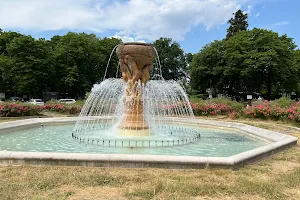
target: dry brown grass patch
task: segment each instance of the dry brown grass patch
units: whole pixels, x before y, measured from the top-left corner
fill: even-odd
[[[273,161],[271,164],[272,168],[271,168],[274,174],[281,174],[290,172],[295,170],[295,169],[300,167],[300,163],[285,161]]]
[[[291,197],[290,198],[290,200],[299,200],[300,198],[300,189],[298,188],[294,188],[292,189],[288,189],[284,192],[288,195],[287,196]]]
[[[75,200],[80,200],[85,199],[88,197],[90,199],[99,199],[108,200],[106,199],[120,200],[127,199],[123,194],[122,190],[120,188],[114,187],[110,187],[104,186],[106,187],[97,187],[77,188],[72,188],[72,190],[71,190],[67,187],[61,192],[64,194],[68,194],[70,195],[70,199]],[[73,191],[72,193],[69,191]]]
[[[265,200],[265,198],[261,197],[258,195],[243,195],[239,196],[222,196],[212,197],[214,198],[205,196],[203,197],[196,197],[191,199],[194,200]]]

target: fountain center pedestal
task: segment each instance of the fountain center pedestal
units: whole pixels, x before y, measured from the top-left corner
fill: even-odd
[[[125,110],[124,114],[118,126],[118,134],[126,136],[146,136],[150,135],[149,126],[145,118],[144,105],[145,101],[143,97],[144,89],[143,89],[148,81],[150,80],[150,70],[152,65],[152,61],[156,58],[156,52],[154,48],[149,44],[139,43],[123,43],[118,46],[116,50],[117,55],[119,59],[119,63],[122,74],[123,81],[126,83],[125,93],[123,97],[123,101]]]

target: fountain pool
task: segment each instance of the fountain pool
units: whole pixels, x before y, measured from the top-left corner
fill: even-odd
[[[218,129],[210,127],[199,127],[201,138],[198,142],[189,144],[182,144],[182,141],[174,140],[172,136],[166,136],[162,141],[160,137],[144,137],[139,140],[133,137],[111,137],[109,133],[102,132],[104,140],[95,140],[88,143],[83,141],[79,143],[71,138],[70,135],[74,124],[68,125],[46,125],[18,131],[14,131],[8,134],[2,134],[0,137],[0,150],[15,151],[42,152],[57,152],[88,153],[117,154],[166,155],[177,156],[201,156],[226,157],[257,148],[268,144],[268,142],[254,137],[252,137],[243,132],[230,129]],[[176,127],[187,129],[191,127],[184,125],[177,125]],[[152,143],[148,141],[151,139]],[[123,141],[123,147],[121,146]]]
[[[191,124],[186,123],[182,124],[185,119],[177,119],[178,126],[192,126],[199,129],[201,136],[199,142],[175,146],[170,146],[156,147],[146,147],[146,142],[144,148],[135,147],[135,143],[125,147],[115,147],[113,142],[110,147],[102,147],[101,144],[92,144],[75,140],[70,136],[74,123],[79,119],[67,117],[69,118],[39,118],[0,123],[0,165],[68,165],[85,166],[108,167],[135,167],[186,168],[226,167],[233,168],[239,167],[251,162],[265,157],[283,149],[297,144],[297,138],[292,136],[239,123],[197,119]]]

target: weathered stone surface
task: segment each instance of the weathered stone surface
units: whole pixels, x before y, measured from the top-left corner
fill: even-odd
[[[122,74],[123,80],[127,83],[126,92],[124,100],[125,110],[125,115],[123,120],[119,126],[121,129],[140,130],[148,129],[149,127],[144,118],[144,103],[142,97],[143,90],[138,89],[138,83],[142,85],[147,83],[150,78],[150,69],[152,65],[152,61],[156,58],[156,53],[154,49],[151,45],[142,43],[125,43],[119,45],[116,50],[117,55],[119,59],[119,63]]]

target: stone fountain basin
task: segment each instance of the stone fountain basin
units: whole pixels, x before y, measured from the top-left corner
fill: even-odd
[[[262,159],[286,148],[297,144],[298,138],[288,135],[240,123],[215,121],[211,120],[201,120],[199,119],[192,122],[200,126],[209,126],[219,128],[228,128],[242,131],[243,132],[270,142],[264,146],[244,152],[228,157],[212,157],[190,156],[177,156],[155,155],[101,154],[75,153],[29,152],[0,151],[0,165],[52,165],[75,166],[109,167],[138,168],[170,168],[174,169],[201,168],[213,167],[232,168],[237,168],[249,163]],[[59,124],[74,123],[77,121],[77,117],[68,117],[64,118],[35,118],[9,122],[0,123],[0,134],[7,133],[13,131],[25,129],[38,126],[42,124]],[[186,119],[177,119],[172,121],[183,123],[187,122]]]

